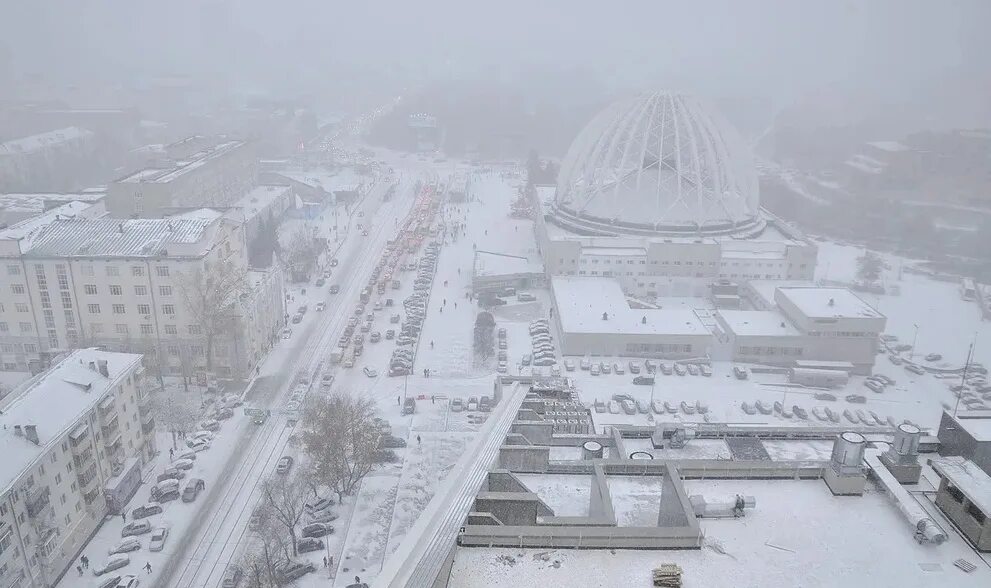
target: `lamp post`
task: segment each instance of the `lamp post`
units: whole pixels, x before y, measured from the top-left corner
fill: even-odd
[[[914,356],[916,347],[917,339],[919,328],[918,324],[913,324],[915,330],[914,333],[912,348],[910,352],[910,360],[914,360]]]

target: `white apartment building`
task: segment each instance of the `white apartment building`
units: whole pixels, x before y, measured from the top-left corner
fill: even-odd
[[[201,137],[192,137],[164,148],[170,158],[167,166],[145,168],[112,182],[107,190],[107,208],[113,216],[122,218],[139,217],[161,217],[175,210],[202,207],[226,207],[235,202],[254,186],[257,180],[258,161],[251,143],[239,140],[225,140],[219,143],[207,142]]]
[[[106,352],[94,349],[81,349],[71,352],[50,369],[38,375],[4,398],[0,406],[0,416],[3,457],[0,461],[0,587],[37,588],[53,586],[70,567],[84,545],[108,513],[115,513],[137,490],[141,482],[141,465],[154,453],[154,422],[140,384],[143,374],[141,355]]]
[[[191,376],[209,366],[221,378],[247,374],[273,342],[285,316],[281,273],[277,268],[264,273],[264,279],[249,274],[243,224],[215,210],[202,210],[179,217],[164,219],[96,219],[64,218],[55,211],[0,231],[0,368],[7,370],[37,369],[53,354],[66,349],[95,346],[121,351],[141,352],[152,374]],[[230,328],[210,340],[201,323],[186,305],[183,291],[190,291],[194,276],[206,277],[223,266],[245,274],[245,287],[232,302],[238,306]],[[212,358],[208,363],[206,353],[212,342]]]

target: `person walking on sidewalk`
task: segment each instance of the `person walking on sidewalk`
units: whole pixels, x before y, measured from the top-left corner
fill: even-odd
[[[150,563],[151,562],[146,562],[145,566],[143,567],[149,575],[152,573],[152,567]]]

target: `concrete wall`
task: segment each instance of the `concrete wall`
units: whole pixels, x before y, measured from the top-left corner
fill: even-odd
[[[969,511],[972,503],[965,497],[959,502],[949,491],[950,484],[946,478],[941,480],[935,503],[977,547],[979,551],[991,552],[991,513],[983,513],[986,517],[982,522],[977,520]]]
[[[503,445],[499,451],[499,463],[501,468],[511,470],[515,472],[536,473],[546,472],[549,460],[549,454],[550,448],[545,446],[513,446]]]
[[[979,442],[958,424],[954,418],[947,412],[943,412],[937,435],[940,442],[940,454],[947,456],[962,456],[970,460],[991,476],[991,442]]]
[[[680,359],[704,356],[711,344],[711,335],[690,335],[657,333],[652,334],[608,333],[577,333],[561,331],[560,347],[563,355],[643,356],[670,359]],[[649,352],[630,351],[628,345],[658,345],[661,344],[676,346],[677,350]],[[689,346],[689,350],[684,350],[685,345]]]
[[[536,516],[546,516],[546,506],[542,503],[537,495],[531,492],[522,493],[518,492],[479,492],[475,499],[473,511],[490,513],[498,519],[504,525],[536,525]]]

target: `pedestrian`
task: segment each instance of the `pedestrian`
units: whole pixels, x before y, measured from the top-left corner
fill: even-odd
[[[126,516],[126,510],[125,512],[121,512],[121,515],[124,523],[128,522],[127,521]]]
[[[418,434],[416,438],[417,439],[418,447],[421,445],[421,438]]]
[[[146,562],[144,568],[149,576],[152,572],[152,567],[150,563],[151,562]]]
[[[88,569],[89,565],[89,561],[87,556],[83,555],[81,558],[82,564],[85,569]]]
[[[172,448],[171,447],[169,451],[170,453],[170,460],[174,459],[174,449]]]
[[[432,404],[435,404],[435,396],[433,395],[431,395],[431,400]]]
[[[457,302],[454,302],[454,308],[457,309]]]
[[[397,406],[401,406],[401,397],[397,395]]]
[[[443,311],[443,307],[442,307],[439,309],[440,313],[444,312]]]
[[[461,274],[461,268],[458,268],[457,270],[459,277]]]
[[[434,343],[431,339],[430,344],[431,349],[434,349]]]
[[[76,568],[79,575],[80,576],[84,575],[83,574],[83,570],[81,566],[82,565],[77,565]]]
[[[328,561],[326,556],[323,556],[323,567],[328,567]]]

